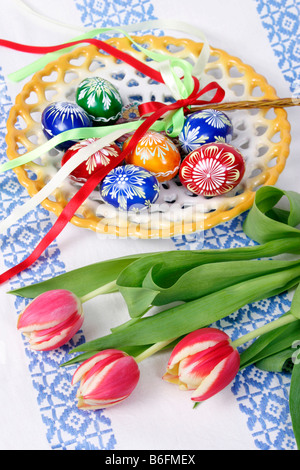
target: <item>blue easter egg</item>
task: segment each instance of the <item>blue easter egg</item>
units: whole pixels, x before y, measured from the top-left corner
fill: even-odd
[[[212,109],[207,109],[194,113],[187,117],[178,139],[184,153],[189,153],[200,147],[201,145],[213,142],[227,143],[227,144],[231,142],[233,131],[233,126],[231,121],[227,115],[220,111]]]
[[[42,113],[41,122],[42,129],[48,140],[65,131],[77,128],[90,127],[92,126],[92,121],[86,112],[81,107],[74,103],[68,102],[54,102],[46,107]],[[55,146],[60,150],[66,150],[77,142],[73,141],[66,141]]]
[[[151,206],[157,199],[159,195],[159,183],[155,176],[147,170],[143,168],[129,164],[114,168],[103,180],[100,187],[100,193],[103,200],[117,208],[127,211],[132,210],[140,210]]]

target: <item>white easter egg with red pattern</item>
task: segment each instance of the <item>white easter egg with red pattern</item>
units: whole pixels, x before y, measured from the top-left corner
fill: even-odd
[[[105,167],[110,163],[112,159],[118,157],[121,152],[120,148],[115,144],[111,144],[97,151],[91,155],[86,160],[73,170],[70,176],[73,180],[77,182],[82,183],[86,182],[93,173],[101,167]],[[93,143],[100,139],[96,138],[88,138],[77,143],[68,149],[63,156],[61,164],[63,165],[82,148],[86,148]]]
[[[245,172],[245,162],[241,153],[234,147],[228,144],[215,142],[202,145],[196,150],[187,155],[182,162],[179,173],[180,181],[188,190],[197,195],[210,196],[216,196],[224,194],[230,191],[239,184],[243,177]]]

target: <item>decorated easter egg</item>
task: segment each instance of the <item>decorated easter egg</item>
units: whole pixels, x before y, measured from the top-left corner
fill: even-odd
[[[94,124],[101,125],[110,125],[117,121],[121,115],[123,106],[121,97],[119,92],[113,84],[103,78],[97,77],[91,77],[83,80],[79,85],[76,92],[76,101],[89,115],[94,122]]]
[[[203,145],[196,150],[187,155],[182,162],[179,174],[180,180],[185,187],[190,191],[198,195],[209,196],[216,196],[226,193],[236,187],[243,178],[245,170],[245,165],[244,158],[238,150],[230,144],[218,143],[217,142]]]
[[[75,103],[67,102],[54,102],[46,107],[42,113],[41,124],[44,135],[49,139],[65,131],[77,128],[88,127],[92,127],[92,121],[83,109]],[[65,150],[72,146],[77,141],[64,141],[55,147],[61,150]]]
[[[176,146],[171,139],[164,135],[157,132],[149,131],[144,134],[144,135],[139,141],[135,149],[131,152],[125,158],[126,163],[142,167],[146,169],[156,176],[157,180],[161,182],[169,180],[176,176],[179,170],[181,159],[180,153]],[[126,149],[131,137],[124,143],[123,149]]]
[[[84,183],[93,173],[101,167],[104,167],[108,165],[112,159],[120,155],[121,151],[119,147],[115,144],[111,144],[97,151],[90,156],[70,173],[70,177],[75,181],[80,183]],[[63,156],[61,162],[62,166],[80,150],[89,146],[100,139],[94,138],[88,138],[77,143],[68,149]]]
[[[232,122],[226,114],[218,110],[208,109],[194,113],[187,117],[179,137],[179,142],[184,153],[188,153],[200,147],[201,145],[212,142],[217,142],[230,143],[232,138],[233,130]]]
[[[150,207],[157,199],[159,195],[159,184],[155,176],[153,175],[146,169],[132,165],[125,165],[114,168],[103,180],[100,187],[100,193],[103,200],[117,208],[127,211],[131,210],[135,211]]]

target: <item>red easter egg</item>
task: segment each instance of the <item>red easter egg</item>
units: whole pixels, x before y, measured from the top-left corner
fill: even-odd
[[[112,159],[118,156],[121,152],[120,148],[116,144],[111,144],[92,154],[87,160],[83,162],[70,173],[70,177],[77,182],[84,183],[98,168],[102,166],[106,166]],[[65,153],[62,158],[61,164],[63,165],[82,148],[86,147],[99,139],[97,138],[88,138],[77,143],[68,149]]]
[[[228,144],[215,142],[203,145],[186,156],[181,165],[179,173],[180,180],[185,187],[190,191],[198,195],[209,196],[217,196],[228,192],[238,185],[245,173],[245,163],[242,154],[234,147]]]

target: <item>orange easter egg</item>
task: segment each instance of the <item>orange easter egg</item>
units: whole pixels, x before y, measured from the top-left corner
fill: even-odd
[[[139,141],[136,147],[125,159],[127,164],[132,164],[146,169],[152,173],[160,182],[170,180],[175,177],[179,169],[181,161],[181,156],[179,151],[171,139],[164,135],[153,131],[147,131]],[[123,149],[125,149],[131,138],[130,136],[124,143]]]

